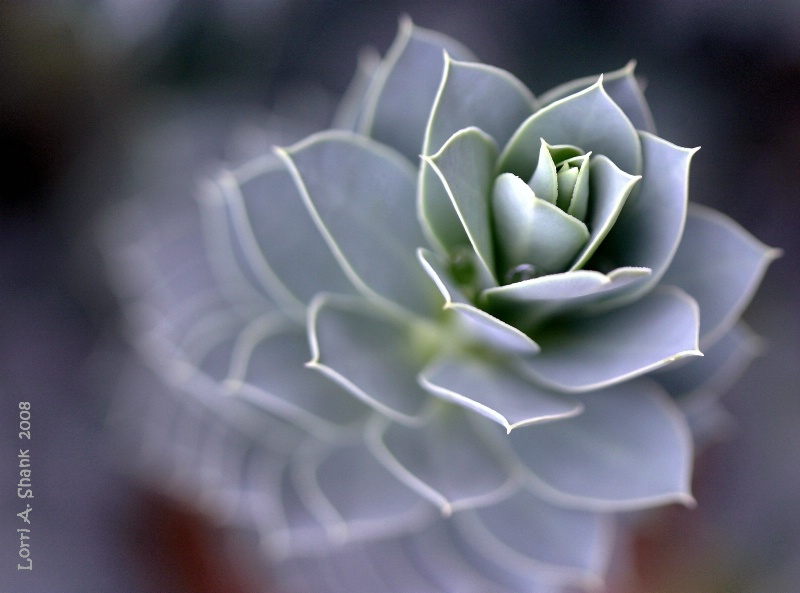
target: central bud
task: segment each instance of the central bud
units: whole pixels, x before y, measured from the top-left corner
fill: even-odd
[[[491,205],[493,213],[497,274],[508,284],[544,275],[566,271],[589,239],[590,233],[584,221],[588,210],[589,194],[589,163],[591,154],[569,145],[548,145],[543,138],[533,174],[528,182],[511,173],[503,173],[496,178],[493,188]]]

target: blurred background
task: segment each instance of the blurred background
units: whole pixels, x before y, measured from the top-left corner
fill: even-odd
[[[118,307],[111,295],[97,238],[98,220],[119,201],[143,195],[179,202],[191,194],[195,177],[221,160],[238,161],[268,149],[270,143],[325,127],[356,66],[358,51],[370,44],[384,53],[396,33],[398,15],[409,14],[419,25],[447,32],[473,49],[483,61],[512,71],[536,93],[572,78],[618,68],[635,57],[661,136],[681,146],[702,146],[692,168],[692,199],[719,208],[786,255],[772,266],[745,319],[764,340],[764,353],[725,398],[731,431],[699,452],[695,484],[699,509],[667,508],[645,524],[635,539],[635,580],[614,585],[620,593],[797,591],[800,580],[800,385],[797,362],[800,358],[800,258],[800,4],[794,0],[610,1],[572,0],[379,0],[10,0],[0,3],[0,147],[3,161],[0,206],[0,591],[14,593],[167,593],[266,592],[269,572],[257,559],[249,534],[223,529],[137,476],[124,438],[108,427],[125,350]],[[18,448],[32,451],[31,571],[16,571],[19,545]],[[19,401],[31,401],[31,442],[18,440]]]

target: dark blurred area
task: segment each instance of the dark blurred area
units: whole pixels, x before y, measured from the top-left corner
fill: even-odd
[[[145,192],[165,199],[193,188],[192,177],[220,159],[243,158],[268,148],[256,130],[313,110],[318,117],[303,121],[310,129],[323,126],[354,71],[359,49],[372,44],[384,53],[395,34],[399,14],[409,14],[418,24],[448,33],[472,48],[483,61],[511,70],[537,94],[568,79],[617,68],[635,57],[661,136],[683,146],[703,145],[692,171],[692,199],[724,210],[765,243],[784,249],[785,256],[773,265],[745,319],[765,340],[765,352],[724,400],[736,424],[730,437],[700,452],[696,480],[697,510],[668,509],[644,526],[637,548],[639,582],[625,592],[793,591],[800,582],[800,406],[797,362],[800,358],[800,232],[800,5],[795,0],[672,2],[517,0],[423,2],[419,0],[53,0],[0,3],[0,144],[4,166],[0,202],[0,591],[18,593],[152,593],[265,591],[264,569],[253,556],[236,565],[226,559],[247,557],[246,538],[233,536],[131,477],[122,446],[104,426],[115,392],[115,362],[124,350],[118,309],[107,287],[96,235],[98,217],[116,202]],[[32,461],[31,571],[17,571],[21,501],[16,495],[18,448],[30,449]],[[18,440],[20,401],[31,402],[31,441]]]

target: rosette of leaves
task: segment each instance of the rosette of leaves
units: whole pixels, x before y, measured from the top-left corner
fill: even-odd
[[[232,429],[247,436],[237,462],[238,503],[246,506],[278,571],[291,586],[310,591],[558,591],[601,584],[613,543],[611,514],[675,502],[693,504],[690,488],[693,447],[690,425],[702,427],[731,371],[753,354],[751,334],[738,320],[775,253],[719,212],[688,204],[688,169],[693,152],[658,137],[631,64],[615,72],[568,83],[536,97],[510,73],[480,63],[459,43],[405,20],[385,59],[366,53],[332,128],[216,176],[199,192],[199,223],[170,224],[126,254],[140,281],[134,282],[138,341],[162,380],[221,414]]]

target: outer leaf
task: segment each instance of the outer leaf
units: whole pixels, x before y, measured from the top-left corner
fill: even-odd
[[[242,265],[244,261],[243,255],[232,235],[230,222],[220,188],[216,184],[206,183],[198,195],[198,202],[201,214],[202,234],[204,241],[204,251],[208,260],[208,264],[219,290],[230,302],[234,303],[261,300],[263,304],[267,299],[247,267]]]
[[[408,17],[400,21],[399,33],[369,88],[360,132],[397,149],[414,162],[422,149],[422,144],[431,109],[438,91],[444,67],[444,50],[458,59],[469,60],[473,59],[471,52],[457,42],[442,34],[415,26]]]
[[[340,268],[303,204],[303,200],[287,167],[273,154],[241,167],[231,175],[222,176],[219,182],[224,191],[224,195],[231,218],[233,232],[250,268],[272,297],[286,308],[306,305],[319,292],[324,290],[348,294],[353,292],[352,285]]]
[[[543,390],[508,366],[486,362],[480,359],[446,358],[425,369],[420,376],[420,383],[432,394],[482,415],[502,425],[509,433],[518,427],[563,419],[579,414],[583,406],[572,398],[559,395]]]
[[[451,137],[438,153],[424,160],[439,178],[470,244],[477,254],[479,262],[488,276],[495,278],[490,206],[489,202],[494,176],[494,167],[498,149],[492,138],[477,128],[468,128],[458,132]],[[437,237],[451,253],[463,245],[449,243],[457,237],[451,237],[449,232]],[[437,233],[437,220],[427,219],[434,233]],[[423,212],[426,198],[423,188]]]
[[[529,90],[513,76],[502,70],[479,63],[458,62],[446,54],[443,76],[426,126],[422,151],[422,155],[431,155],[440,150],[446,141],[455,133],[465,128],[474,127],[481,129],[501,145],[505,143],[520,123],[526,119],[535,109],[535,100]],[[467,244],[469,240],[465,234],[445,188],[427,163],[423,161],[420,168],[419,187],[419,212],[421,221],[432,243],[444,247]]]
[[[231,364],[226,385],[231,392],[307,430],[319,438],[323,438],[327,434],[336,434],[338,427],[363,423],[369,409],[346,391],[303,365],[310,359],[307,335],[301,329],[267,316],[255,320],[240,334],[231,358]]]
[[[425,243],[414,213],[414,172],[407,161],[394,152],[367,139],[344,132],[333,131],[316,134],[279,154],[288,166],[310,214],[345,273],[361,292],[372,298],[383,297],[413,312],[428,314],[432,311],[433,300],[428,283],[415,258],[416,249]]]
[[[660,280],[669,266],[681,239],[685,223],[688,199],[688,178],[690,161],[697,149],[684,149],[645,132],[639,132],[644,159],[644,169],[639,193],[628,201],[613,228],[597,253],[598,259],[610,261],[616,265],[649,267],[653,274],[635,287],[636,294],[643,294]]]
[[[728,332],[707,349],[704,350],[704,357],[685,361],[672,367],[668,367],[653,374],[652,378],[656,380],[674,397],[683,399],[705,395],[716,398],[727,391],[738,377],[761,351],[761,340],[746,326],[740,322],[732,327]]]
[[[636,62],[632,60],[624,67],[618,70],[603,74],[603,85],[609,95],[614,101],[625,113],[635,128],[652,133],[656,132],[651,112],[642,91],[642,87],[637,80],[634,73]],[[598,74],[574,80],[558,86],[541,95],[540,100],[541,105],[545,106],[588,87],[597,82]]]
[[[590,587],[601,585],[612,547],[611,524],[608,519],[595,513],[574,510],[553,506],[525,490],[520,490],[514,496],[489,507],[466,511],[455,518],[455,524],[462,536],[484,555],[505,570],[520,574],[537,574],[546,581]]]
[[[402,533],[410,526],[430,516],[430,507],[411,490],[401,483],[377,460],[372,456],[362,441],[328,450],[318,448],[309,451],[310,455],[305,459],[299,459],[300,482],[304,488],[310,507],[317,512],[332,536],[340,541],[347,539],[363,539],[377,534]]]
[[[349,299],[323,295],[313,301],[309,311],[308,325],[312,356],[309,366],[318,370],[343,386],[379,412],[396,421],[411,425],[420,423],[430,396],[415,382],[422,362],[416,359],[419,353],[411,351],[411,328],[405,323],[387,315],[359,299]]]
[[[508,440],[519,459],[530,471],[530,483],[536,491],[560,504],[603,511],[628,510],[673,502],[694,503],[689,491],[692,459],[691,437],[682,415],[663,392],[654,383],[641,380],[619,385],[580,397],[585,406],[584,412],[576,417],[556,423],[533,427],[513,432]],[[548,454],[533,454],[543,450]]]
[[[636,132],[627,117],[604,90],[601,78],[589,88],[555,102],[539,110],[521,125],[502,152],[499,161],[499,171],[511,172],[524,179],[530,178],[533,173],[541,139],[551,144],[570,144],[597,155],[605,155],[621,169],[629,174],[636,175],[642,171],[642,156]]]
[[[423,155],[436,153],[452,135],[466,127],[477,127],[492,137],[498,145],[504,145],[520,124],[534,112],[537,106],[535,98],[523,83],[506,71],[480,63],[456,61],[446,54],[444,71],[425,132]]]
[[[752,298],[769,264],[780,255],[780,251],[766,246],[726,216],[709,208],[693,205],[689,211],[683,238],[673,261],[664,277],[664,282],[681,287],[697,300],[702,313],[700,331],[702,345],[709,345],[725,333],[733,325]]]
[[[459,408],[440,403],[422,426],[414,428],[377,420],[368,443],[374,455],[400,480],[439,507],[444,516],[463,508],[493,504],[509,494],[514,485],[506,470],[487,443],[472,429],[465,416],[470,413]]]
[[[425,530],[410,536],[407,540],[407,549],[419,571],[436,584],[439,590],[445,593],[510,593],[525,589],[507,586],[493,574],[489,574],[489,566],[484,558],[476,559],[464,539],[452,526],[452,521],[437,521]],[[535,586],[539,583],[532,573],[528,578],[527,589],[539,593],[556,593]]]
[[[533,376],[544,385],[560,391],[571,392],[589,391],[615,384],[646,373],[685,357],[701,355],[698,349],[698,336],[699,314],[696,303],[687,295],[676,289],[663,288],[650,293],[631,305],[609,312],[589,317],[559,319],[541,330],[541,335],[535,336],[542,349],[540,354],[524,363]]]
[[[338,107],[333,119],[332,128],[356,131],[360,129],[368,97],[367,93],[374,79],[380,70],[381,60],[379,53],[371,47],[359,53],[355,74]]]
[[[516,328],[502,321],[471,304],[461,291],[449,278],[446,268],[446,263],[442,258],[426,249],[420,249],[417,254],[423,268],[436,285],[445,300],[444,309],[455,312],[463,323],[465,331],[477,341],[480,345],[523,355],[531,355],[539,352],[540,348],[531,338]]]

